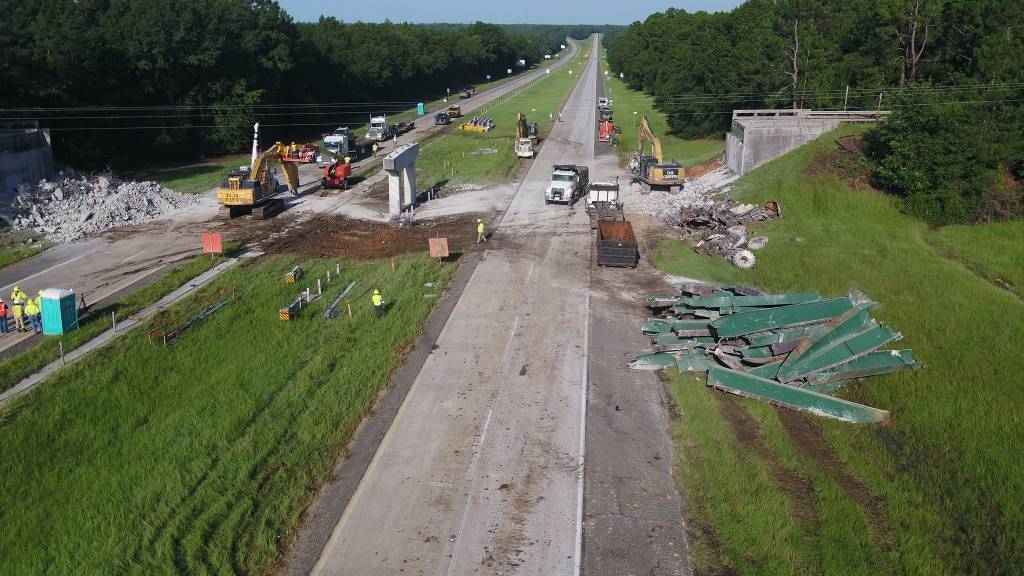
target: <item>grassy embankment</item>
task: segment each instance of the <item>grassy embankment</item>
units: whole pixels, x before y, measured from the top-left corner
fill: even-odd
[[[590,39],[580,42],[579,52],[569,63],[453,122],[452,127],[440,136],[431,140],[423,145],[417,162],[417,180],[420,187],[431,187],[443,182],[452,183],[492,184],[511,181],[521,162],[514,152],[514,143],[516,114],[520,112],[526,115],[529,122],[539,123],[542,139],[550,129],[549,117],[556,116],[586,65],[591,43]],[[490,117],[495,123],[495,128],[487,133],[469,132],[457,127],[475,116]],[[496,153],[475,155],[476,151],[496,147]]]
[[[665,116],[654,107],[653,99],[646,94],[628,89],[622,81],[613,75],[611,79],[604,79],[604,94],[613,100],[614,122],[622,131],[618,148],[621,167],[625,166],[631,153],[637,147],[639,119],[643,114],[647,115],[653,131],[662,143],[664,160],[669,161],[679,161],[685,169],[710,160],[724,153],[724,139],[715,138],[688,140],[671,136]],[[601,74],[611,69],[602,53],[601,66]],[[645,151],[650,152],[649,144]]]
[[[79,329],[62,336],[46,336],[36,344],[16,355],[0,361],[0,391],[8,389],[25,377],[32,374],[60,357],[60,346],[62,342],[65,354],[82,345],[111,327],[111,311],[120,322],[156,301],[227,258],[220,256],[199,256],[173,267],[154,282],[137,291],[130,293],[114,303],[95,310],[80,320]],[[235,245],[230,242],[226,248],[229,253]]]
[[[834,148],[833,138],[859,130],[846,127],[744,176],[737,184],[734,195],[743,202],[780,201],[785,217],[761,228],[771,241],[752,270],[740,271],[722,260],[699,255],[679,243],[664,242],[654,256],[657,266],[670,273],[716,281],[744,283],[772,291],[817,291],[835,297],[856,286],[884,306],[875,315],[904,334],[900,347],[910,347],[926,368],[909,373],[873,378],[845,387],[840,396],[892,411],[891,426],[865,427],[812,418],[811,435],[790,431],[785,425],[791,415],[753,401],[723,396],[690,375],[673,375],[670,388],[683,413],[673,424],[680,451],[676,460],[692,526],[703,535],[694,538],[695,565],[708,573],[726,565],[740,573],[842,573],[903,574],[1018,573],[1024,564],[1024,541],[1018,535],[1024,519],[1024,482],[1018,448],[1024,441],[1018,413],[1024,397],[1019,381],[1024,365],[1017,343],[1024,326],[1024,301],[968,270],[960,260],[1016,283],[1024,244],[991,239],[1009,229],[1019,236],[1020,223],[977,228],[956,227],[931,233],[922,223],[900,212],[892,198],[869,189],[856,191],[833,175],[811,175],[805,170],[820,152]],[[935,237],[950,244],[949,251],[932,246]]]
[[[398,256],[394,273],[386,260],[342,263],[342,275],[326,286],[325,297],[309,306],[297,321],[282,322],[276,313],[302,287],[281,281],[295,258],[279,257],[228,271],[211,286],[173,309],[174,314],[195,314],[218,286],[234,286],[235,294],[228,305],[165,347],[149,340],[143,327],[62,372],[16,405],[0,424],[0,458],[6,465],[0,480],[0,502],[5,528],[0,536],[0,572],[7,574],[48,573],[265,573],[275,562],[317,489],[327,480],[334,463],[433,306],[435,299],[456,266],[439,267],[425,255]],[[353,305],[354,318],[321,319],[320,314],[349,281],[360,280],[354,294],[377,285],[393,308],[385,319],[375,319],[367,295]],[[308,278],[322,277],[334,261],[303,261]]]
[[[125,173],[125,177],[141,180],[156,180],[166,187],[182,193],[200,193],[205,192],[216,186],[227,172],[249,162],[249,153],[212,158],[206,161],[177,166],[151,167]],[[502,85],[516,78],[523,73],[529,72],[542,65],[538,65],[509,76],[476,85],[479,93]],[[392,122],[403,122],[417,117],[417,107],[413,107],[388,114]],[[445,103],[442,97],[424,104],[427,111],[434,110],[441,107]],[[362,124],[353,128],[354,133],[366,132],[367,124]],[[458,93],[452,95],[452,102],[458,102]],[[339,121],[339,125],[349,124],[349,121]],[[452,90],[458,90],[462,86],[453,86]],[[322,143],[322,139],[318,138],[316,143]],[[560,58],[560,54],[552,58]],[[324,127],[329,131],[331,127]]]
[[[48,247],[49,243],[41,240],[29,231],[10,231],[4,221],[0,218],[0,268],[4,267],[42,252]],[[32,239],[33,243],[27,243],[28,239]]]

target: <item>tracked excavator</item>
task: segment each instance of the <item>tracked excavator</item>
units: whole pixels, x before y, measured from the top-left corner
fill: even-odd
[[[639,181],[653,188],[666,188],[670,190],[674,187],[682,188],[685,174],[684,170],[679,162],[664,162],[660,141],[652,130],[647,115],[641,117],[637,146],[637,150],[633,153],[629,165],[634,175],[634,181]],[[650,144],[652,155],[645,155],[644,150],[644,142]]]
[[[294,163],[283,160],[287,147],[279,141],[261,153],[257,153],[258,123],[254,128],[253,148],[250,166],[231,171],[221,183],[217,191],[217,201],[221,205],[220,215],[228,219],[250,213],[255,220],[267,218],[281,211],[285,205],[281,196],[286,190],[297,197],[299,184],[298,170]],[[270,165],[275,163],[280,165],[284,174],[285,184],[280,183]]]

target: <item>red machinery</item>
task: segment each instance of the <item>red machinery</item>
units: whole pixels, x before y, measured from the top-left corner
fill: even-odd
[[[613,136],[615,132],[615,128],[612,121],[601,121],[599,124],[599,136],[598,140],[601,142],[611,142]]]
[[[335,161],[324,168],[324,172],[321,182],[321,189],[346,189],[348,184],[348,180],[352,175],[352,169],[351,164],[340,161]]]
[[[307,164],[316,162],[320,149],[318,145],[314,144],[304,144],[298,145],[294,144],[284,147],[284,153],[281,157],[282,161]]]

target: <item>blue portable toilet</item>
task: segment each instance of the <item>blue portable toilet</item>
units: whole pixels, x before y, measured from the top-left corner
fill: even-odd
[[[77,304],[75,295],[71,290],[52,288],[42,290],[40,297],[43,329],[43,333],[49,335],[61,335],[78,328]]]

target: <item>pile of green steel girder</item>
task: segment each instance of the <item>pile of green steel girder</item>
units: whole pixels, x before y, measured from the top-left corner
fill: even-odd
[[[707,372],[707,384],[720,390],[845,421],[863,423],[888,421],[889,412],[830,396],[840,387],[866,377],[921,367],[908,350],[878,350],[903,336],[871,318],[868,313],[879,306],[857,290],[842,298],[825,298],[813,293],[770,295],[742,286],[719,287],[698,283],[681,283],[679,296],[645,296],[646,303],[656,314],[645,322],[643,332],[651,337],[655,351],[637,356],[630,363],[630,368],[652,370],[674,367],[681,371]]]

